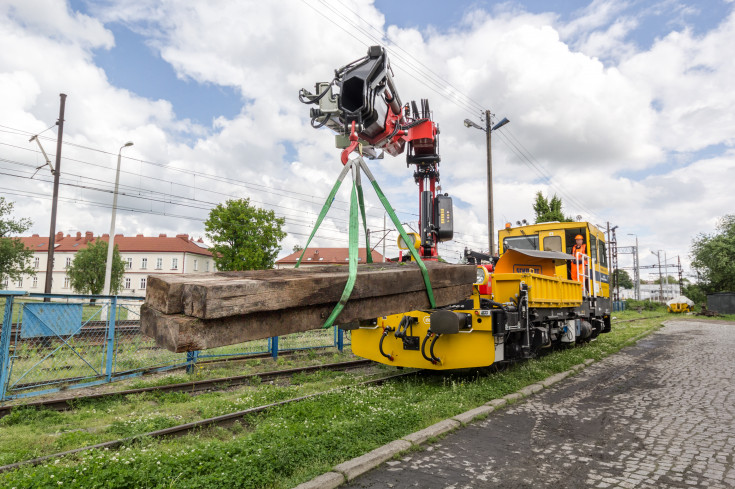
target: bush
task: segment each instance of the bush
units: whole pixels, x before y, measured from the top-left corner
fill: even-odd
[[[645,311],[655,311],[666,312],[668,309],[666,305],[661,303],[650,301],[642,301],[631,299],[626,299],[626,310],[636,310],[640,308]]]

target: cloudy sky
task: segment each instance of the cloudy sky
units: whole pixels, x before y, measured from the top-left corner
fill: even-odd
[[[665,250],[669,259],[680,255],[685,264],[693,236],[713,231],[719,216],[735,212],[735,90],[731,89],[735,73],[735,4],[731,1],[542,0],[456,2],[375,0],[171,1],[0,0],[0,195],[16,202],[16,215],[33,219],[31,232],[48,235],[52,178],[41,153],[29,136],[39,133],[44,150],[54,159],[60,93],[67,94],[57,231],[108,233],[117,150],[128,140],[136,143],[123,151],[117,233],[155,235],[162,233],[201,236],[208,209],[226,199],[244,197],[287,218],[283,254],[305,242],[321,205],[341,167],[329,130],[313,130],[308,123],[309,108],[297,100],[297,89],[332,79],[334,69],[364,55],[368,45],[383,44],[389,51],[402,100],[428,98],[440,128],[442,188],[455,198],[456,240],[441,247],[440,253],[453,262],[464,247],[487,248],[484,134],[463,126],[465,117],[480,122],[485,109],[512,122],[493,134],[495,225],[533,218],[532,202],[536,191],[562,196],[565,212],[603,226],[618,225],[619,246],[632,245],[638,234],[642,265],[655,263],[651,250]],[[369,163],[402,220],[416,227],[418,193],[402,156]],[[346,245],[347,194],[344,188],[316,239],[317,246]],[[369,223],[375,243],[382,234],[384,212],[369,191]],[[388,255],[396,255],[394,231],[389,235]]]

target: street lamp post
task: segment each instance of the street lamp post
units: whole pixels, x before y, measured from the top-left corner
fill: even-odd
[[[473,127],[486,133],[487,157],[487,186],[488,208],[488,221],[489,243],[489,254],[493,257],[495,248],[494,237],[494,215],[493,202],[492,179],[492,164],[491,141],[491,135],[492,131],[496,130],[510,122],[507,118],[504,118],[494,126],[491,126],[491,113],[488,109],[485,113],[485,128],[468,119],[464,119],[464,125],[469,128]]]
[[[105,295],[110,295],[112,265],[114,246],[114,242],[116,214],[118,194],[119,180],[121,161],[121,152],[123,148],[131,146],[135,143],[128,141],[120,149],[118,153],[116,176],[115,183],[113,201],[111,223],[108,245],[106,266],[103,293]]]
[[[628,235],[635,236],[636,240],[635,251],[635,288],[636,300],[640,300],[640,266],[639,257],[638,238],[637,234],[632,233],[628,233]]]

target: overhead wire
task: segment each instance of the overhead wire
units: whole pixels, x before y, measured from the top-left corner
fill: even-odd
[[[400,63],[393,63],[400,67],[402,62],[408,66],[406,73],[443,97],[447,98],[446,87],[451,87],[450,93],[465,98],[464,103],[451,98],[449,100],[459,107],[470,112],[473,117],[477,117],[476,110],[483,114],[484,108],[481,104],[462,92],[453,85],[421,63],[410,53],[398,45],[363,18],[351,8],[340,1],[341,4],[380,36],[379,38],[369,33],[361,26],[354,22],[342,12],[330,5],[324,0],[317,0],[323,5],[373,42],[384,45],[384,38],[406,54],[409,59],[397,53],[388,46],[386,48],[393,58],[397,58]],[[510,135],[500,139],[525,164],[534,170],[547,184],[555,189],[570,203],[593,218],[600,220],[597,216],[576,198],[570,195],[554,183],[551,176],[543,170],[542,166],[509,130]],[[320,15],[349,34],[355,39],[367,46],[369,45],[319,10],[302,0]],[[415,61],[427,70],[422,70],[410,61]],[[442,91],[440,91],[426,84],[427,80]],[[413,75],[410,70],[415,70],[420,76]]]

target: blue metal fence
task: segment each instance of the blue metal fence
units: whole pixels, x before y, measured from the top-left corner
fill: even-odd
[[[279,352],[308,349],[336,347],[341,351],[344,345],[349,343],[349,335],[336,328],[271,338],[199,352],[173,353],[157,347],[153,340],[140,334],[139,310],[143,297],[29,294],[25,292],[0,290],[0,305],[3,319],[0,331],[0,402],[51,393],[66,389],[83,388],[176,368],[185,368],[192,373],[194,365],[201,360],[270,353],[276,359]]]

